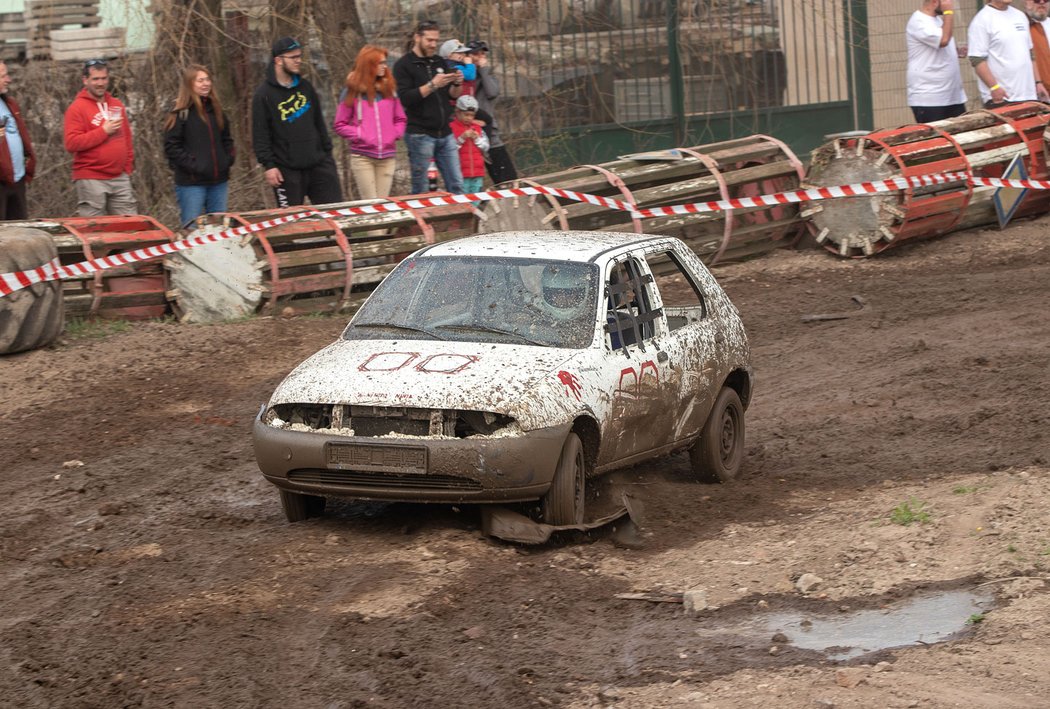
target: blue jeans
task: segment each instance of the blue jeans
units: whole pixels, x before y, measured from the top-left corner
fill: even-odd
[[[180,225],[186,226],[200,215],[227,211],[228,181],[219,184],[209,185],[176,185],[175,189],[180,211]]]
[[[432,157],[440,173],[447,191],[454,194],[463,194],[463,180],[459,160],[458,147],[454,137],[451,133],[443,138],[436,138],[420,133],[406,133],[404,137],[408,151],[411,173],[411,189],[413,194],[427,193],[427,172]]]

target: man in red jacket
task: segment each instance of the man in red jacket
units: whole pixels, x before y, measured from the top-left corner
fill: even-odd
[[[77,216],[96,216],[108,214],[136,214],[137,206],[130,179],[133,168],[133,154],[132,136],[124,105],[108,92],[109,70],[104,60],[94,59],[85,63],[83,70],[83,87],[66,111],[64,123],[64,140],[66,150],[73,154],[73,177],[78,201]]]
[[[18,105],[6,92],[11,81],[6,64],[0,60],[0,125],[3,129],[5,139],[0,141],[0,221],[27,219],[26,185],[30,182],[34,174],[36,159],[29,133]]]

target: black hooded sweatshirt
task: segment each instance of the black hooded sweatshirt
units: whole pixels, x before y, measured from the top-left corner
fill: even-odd
[[[164,135],[164,148],[167,159],[174,172],[175,184],[180,185],[208,185],[219,184],[228,180],[230,168],[234,162],[234,142],[231,135],[228,116],[224,116],[224,126],[220,130],[211,100],[206,97],[201,100],[205,110],[205,119],[201,118],[194,106],[175,112],[175,123]]]
[[[309,81],[296,75],[294,86],[284,87],[277,80],[272,62],[266,71],[266,79],[255,91],[252,102],[252,130],[253,148],[257,159],[264,169],[279,167],[302,170],[314,167],[331,154],[333,147],[316,93]]]

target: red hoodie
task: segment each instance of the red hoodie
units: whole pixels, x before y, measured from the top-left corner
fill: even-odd
[[[124,104],[107,92],[102,101],[97,101],[86,89],[82,89],[66,111],[64,123],[64,139],[66,151],[73,153],[73,179],[111,179],[124,173],[131,174],[133,169],[133,148],[131,130]],[[125,118],[121,126],[113,135],[107,135],[102,127],[105,107],[121,109]]]

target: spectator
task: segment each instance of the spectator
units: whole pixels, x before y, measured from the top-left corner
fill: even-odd
[[[463,185],[464,193],[474,193],[482,191],[485,172],[485,162],[490,144],[481,124],[474,119],[479,105],[474,97],[465,95],[458,98],[455,105],[455,119],[449,124],[459,149],[459,160],[463,177]]]
[[[132,134],[124,105],[108,92],[110,76],[106,60],[92,59],[83,64],[82,77],[83,88],[66,110],[64,120],[64,142],[66,150],[73,154],[73,178],[78,202],[77,215],[83,217],[119,214],[133,214],[137,212],[137,204],[131,183],[134,159]]]
[[[478,72],[473,93],[479,104],[478,117],[486,123],[485,131],[489,140],[489,161],[486,165],[492,182],[497,184],[517,179],[517,172],[509,152],[503,140],[497,123],[494,117],[494,102],[499,97],[500,87],[498,81],[494,75],[489,60],[489,50],[486,41],[475,40],[467,44]]]
[[[1033,46],[1026,15],[1011,6],[1009,0],[987,0],[988,4],[977,13],[968,29],[968,55],[979,80],[979,87],[985,107],[989,108],[1009,102],[1037,100],[1037,96],[1045,98],[1047,93],[1034,68],[1031,56]]]
[[[1048,0],[1026,0],[1026,10],[1030,23],[1030,33],[1033,45],[1033,52],[1038,75],[1050,81],[1050,43],[1048,43],[1048,32],[1050,32],[1050,20],[1048,20]],[[1037,83],[1037,94],[1040,87]]]
[[[29,132],[26,126],[17,102],[7,94],[11,79],[6,64],[0,59],[0,124],[3,128],[6,140],[0,141],[0,221],[15,220],[23,220],[28,218],[26,187],[33,177],[36,160]]]
[[[202,214],[227,211],[229,171],[234,161],[234,142],[218,96],[214,93],[212,78],[206,67],[194,64],[184,71],[176,103],[165,122],[164,151],[174,174],[176,195],[180,211],[180,223],[185,226]]]
[[[406,53],[395,63],[394,72],[398,95],[406,113],[407,125],[405,137],[411,167],[411,188],[413,193],[424,193],[427,188],[427,172],[432,158],[436,162],[447,191],[458,194],[463,192],[463,187],[456,143],[451,131],[452,101],[460,96],[464,79],[462,72],[448,70],[445,60],[437,56],[440,33],[438,23],[427,21],[419,24],[413,32]]]
[[[347,140],[351,156],[351,169],[361,198],[370,199],[389,196],[394,174],[397,141],[405,134],[406,116],[396,93],[392,74],[387,64],[387,49],[366,44],[357,55],[354,66],[346,80],[346,95],[337,108],[334,126],[335,132]]]
[[[316,92],[310,83],[301,76],[304,49],[294,38],[284,37],[274,42],[271,53],[272,61],[266,72],[266,78],[256,90],[252,102],[252,136],[255,155],[265,171],[266,183],[272,187],[279,207],[302,205],[308,197],[312,204],[341,202],[343,198],[339,177],[332,154],[333,146]]]
[[[917,122],[927,123],[957,116],[965,112],[966,96],[963,87],[959,63],[959,53],[952,35],[954,24],[953,0],[923,0],[922,7],[914,12],[907,23],[906,36],[908,53],[907,84],[908,103]]]

